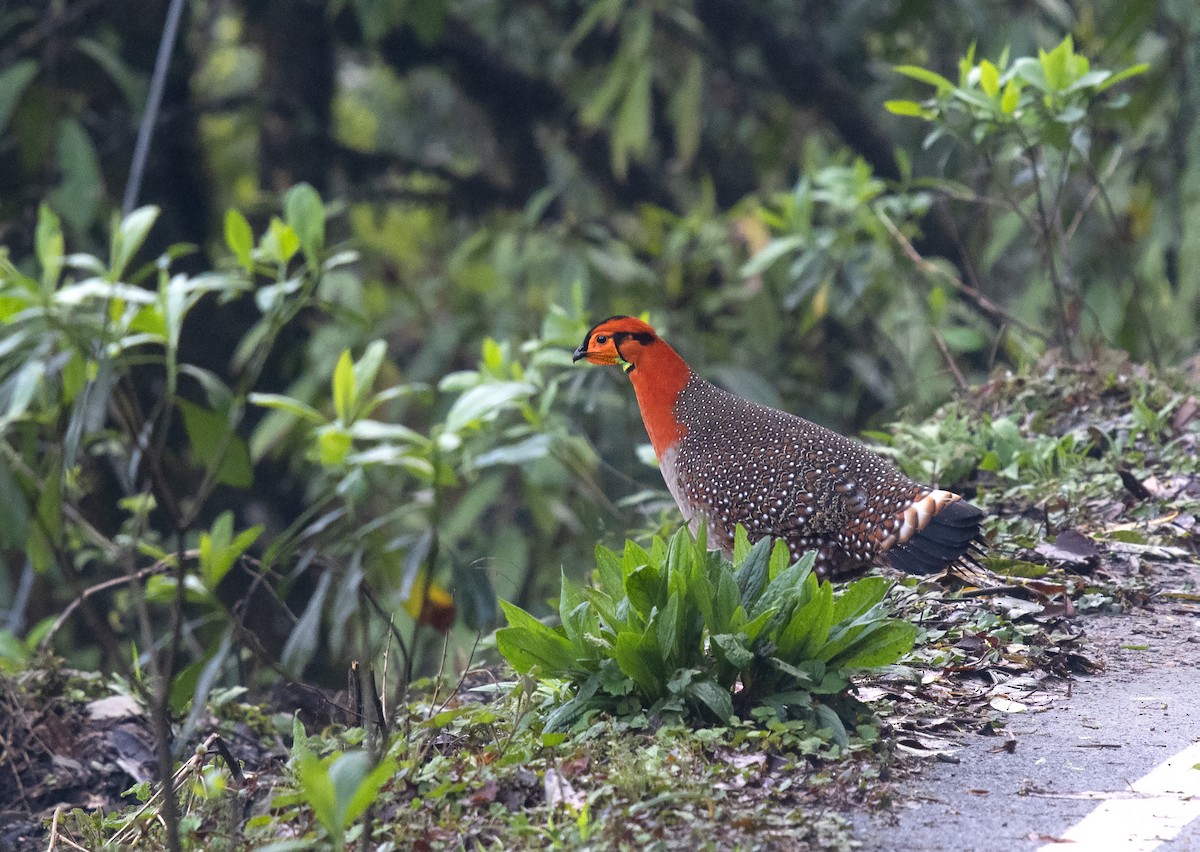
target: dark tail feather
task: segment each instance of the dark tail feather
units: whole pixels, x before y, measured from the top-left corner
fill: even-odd
[[[901,571],[912,574],[934,574],[956,564],[977,564],[976,557],[982,554],[980,525],[984,515],[981,510],[962,499],[946,506],[930,520],[929,524],[908,541],[889,550],[885,555],[890,565]]]

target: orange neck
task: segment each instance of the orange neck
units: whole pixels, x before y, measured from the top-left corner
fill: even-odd
[[[661,459],[667,450],[687,432],[686,427],[675,419],[673,411],[677,398],[691,377],[691,370],[685,361],[668,345],[660,339],[652,346],[641,350],[636,365],[628,374],[634,387],[643,422],[656,455]]]

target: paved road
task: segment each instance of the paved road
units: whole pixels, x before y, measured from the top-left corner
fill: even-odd
[[[865,850],[957,850],[977,852],[1020,852],[1048,847],[1071,852],[1156,848],[1160,852],[1200,850],[1200,769],[1191,769],[1197,756],[1188,754],[1188,772],[1172,778],[1173,789],[1184,783],[1192,797],[1190,804],[1166,803],[1191,821],[1172,842],[1137,845],[1125,838],[1122,830],[1147,825],[1161,805],[1130,787],[1157,765],[1200,740],[1200,615],[1194,606],[1163,604],[1123,616],[1090,618],[1083,623],[1092,644],[1092,653],[1106,664],[1105,672],[1074,681],[1070,694],[1042,713],[1007,715],[1007,734],[1017,740],[1012,753],[999,748],[1004,738],[966,735],[956,764],[935,762],[907,791],[912,797],[889,813],[855,817],[855,833]],[[1102,829],[1099,843],[1057,842],[1072,827],[1105,801],[1123,812],[1115,824]],[[1144,651],[1121,646],[1150,646]]]

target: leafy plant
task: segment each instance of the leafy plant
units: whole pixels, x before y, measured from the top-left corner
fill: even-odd
[[[373,760],[368,752],[360,750],[344,752],[338,751],[321,758],[309,747],[303,726],[297,719],[292,726],[294,739],[291,762],[294,770],[298,792],[289,796],[277,797],[274,805],[279,808],[296,800],[306,802],[328,835],[330,848],[343,849],[345,833],[376,799],[381,789],[396,773],[397,765],[394,759]]]
[[[767,283],[774,292],[775,303],[789,313],[789,335],[809,336],[824,328],[828,334],[818,347],[822,353],[846,347],[852,353],[848,363],[862,384],[886,406],[901,398],[929,407],[952,391],[951,376],[942,370],[943,358],[977,352],[986,347],[985,324],[961,299],[934,283],[910,262],[905,253],[934,197],[929,192],[888,186],[862,159],[849,163],[835,161],[809,169],[790,191],[775,193],[741,224],[752,233],[750,257],[739,271],[744,280]],[[894,362],[888,372],[871,367],[861,354],[881,344],[885,340]]]
[[[1015,218],[1017,227],[997,226],[994,238],[1002,240],[987,251],[994,262],[1023,231],[1037,240],[1040,267],[1050,281],[1058,340],[1070,353],[1080,330],[1080,319],[1085,307],[1083,288],[1077,283],[1069,248],[1084,216],[1095,201],[1102,200],[1111,219],[1115,216],[1105,188],[1120,159],[1121,149],[1115,145],[1108,163],[1102,163],[1094,126],[1099,105],[1115,110],[1129,102],[1126,95],[1102,102],[1101,97],[1116,84],[1149,70],[1145,63],[1115,71],[1094,67],[1087,57],[1077,52],[1069,35],[1051,50],[1010,60],[1007,48],[996,61],[976,60],[974,46],[960,59],[958,83],[928,68],[912,65],[897,66],[896,71],[935,88],[933,96],[923,101],[891,100],[885,106],[894,114],[922,119],[934,125],[923,143],[927,148],[946,136],[970,149],[999,180],[994,192]],[[956,187],[953,194],[969,198],[973,194],[964,187]],[[1086,186],[1073,188],[1071,179],[1082,177]]]
[[[738,531],[733,564],[707,549],[704,531],[695,539],[682,529],[667,542],[656,537],[649,551],[629,541],[621,555],[599,546],[594,586],[579,586],[563,576],[558,627],[549,627],[516,606],[502,602],[509,626],[496,632],[497,647],[517,671],[570,680],[576,694],[548,717],[547,729],[567,728],[587,714],[599,711],[626,713],[640,710],[695,719],[726,721],[765,706],[782,719],[803,719],[832,730],[839,742],[846,739],[842,719],[853,705],[845,699],[851,672],[893,664],[912,647],[916,631],[912,624],[888,617],[883,602],[890,584],[884,577],[870,577],[851,583],[840,595],[813,573],[813,553],[789,565],[785,545],[765,538],[751,547],[743,529]]]

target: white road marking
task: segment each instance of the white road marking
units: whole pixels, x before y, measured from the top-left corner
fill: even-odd
[[[1112,799],[1104,802],[1058,838],[1059,842],[1042,845],[1037,852],[1108,852],[1123,850],[1130,852],[1149,852],[1177,835],[1191,822],[1200,817],[1200,753],[1199,741],[1163,762],[1129,787],[1137,798]]]

